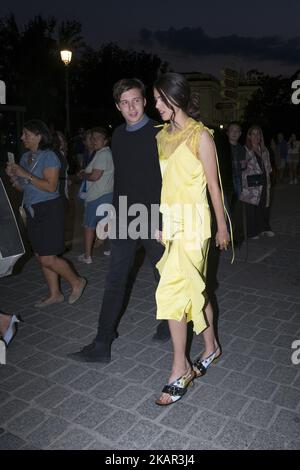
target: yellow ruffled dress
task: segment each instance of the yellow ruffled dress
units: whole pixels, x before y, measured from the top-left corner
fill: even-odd
[[[207,326],[203,311],[205,303],[205,282],[207,261],[211,231],[211,219],[206,190],[207,184],[202,162],[197,157],[197,151],[203,129],[213,133],[201,123],[189,118],[183,128],[170,133],[170,125],[166,124],[156,136],[157,140],[161,170],[163,178],[160,209],[163,219],[163,242],[165,246],[165,251],[161,259],[157,264],[161,277],[156,293],[157,309],[157,319],[170,319],[180,321],[186,316],[187,322],[192,321],[195,333],[200,334]]]

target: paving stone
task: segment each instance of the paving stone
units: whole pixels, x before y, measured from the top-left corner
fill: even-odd
[[[162,359],[162,353],[160,349],[148,347],[144,349],[141,353],[136,356],[136,360],[144,364],[151,365],[157,361]]]
[[[277,329],[278,333],[290,335],[295,335],[299,336],[300,329],[300,325],[296,323],[292,322],[282,322],[282,323]]]
[[[31,443],[39,448],[44,449],[48,447],[51,443],[60,437],[60,435],[64,433],[68,428],[70,426],[68,422],[60,418],[54,417],[49,417],[46,421],[39,426],[31,433],[26,437]]]
[[[238,372],[229,372],[229,373],[221,383],[220,386],[223,388],[228,389],[234,392],[241,393],[249,384],[252,380],[252,377]]]
[[[296,409],[297,407],[300,403],[300,390],[296,389],[296,388],[280,386],[275,393],[272,398],[272,402],[278,405],[283,407],[292,409]]]
[[[293,440],[300,440],[300,414],[292,411],[286,410],[281,410],[270,429],[270,431],[276,432],[285,435],[288,439]]]
[[[37,398],[35,400],[36,403],[42,407],[49,409],[53,408],[66,399],[66,397],[70,396],[72,393],[70,390],[58,385],[54,385],[48,390]]]
[[[143,401],[141,403],[136,409],[136,411],[140,414],[141,418],[146,418],[154,420],[159,416],[160,416],[166,413],[167,411],[164,407],[158,406],[155,404],[155,400],[159,397],[160,392],[159,391],[155,394],[151,395]]]
[[[12,377],[13,375],[18,373],[18,369],[15,367],[9,364],[6,364],[5,367],[1,367],[0,365],[0,383],[1,383],[5,380]]]
[[[27,338],[27,341],[30,342],[30,345],[35,346],[41,343],[47,339],[52,338],[52,335],[47,332],[41,331],[40,331],[36,333]],[[56,319],[55,321],[57,321]]]
[[[28,372],[24,371],[18,373],[13,375],[12,377],[2,381],[1,384],[1,388],[6,391],[9,392],[15,391],[18,388],[31,381],[35,379],[36,376]]]
[[[109,399],[115,395],[115,393],[119,392],[119,391],[124,389],[127,384],[128,383],[123,380],[121,380],[117,378],[113,377],[105,376],[102,383],[96,386],[90,391],[90,395],[98,399]]]
[[[44,413],[39,410],[34,408],[28,409],[18,416],[9,421],[10,422],[6,425],[9,431],[16,434],[25,436],[28,434],[36,427],[44,421],[46,417]]]
[[[279,310],[287,310],[291,307],[291,303],[287,301],[281,300],[283,301],[278,301],[278,300],[274,302],[273,306]]]
[[[158,439],[155,440],[152,444],[150,448],[153,450],[181,450],[185,449],[187,445],[190,441],[184,436],[181,435],[181,434],[170,431],[167,431],[160,435]]]
[[[135,382],[142,383],[154,374],[157,370],[152,367],[143,365],[142,367],[139,365],[132,369],[126,374],[124,374],[124,378],[131,380]]]
[[[231,449],[238,450],[247,449],[249,445],[253,439],[255,428],[252,427],[235,420],[230,420],[225,426],[221,432],[216,438],[218,443],[222,446],[227,449]]]
[[[137,422],[138,418],[134,414],[120,410],[121,411],[117,411],[106,420],[99,425],[96,429],[97,432],[113,442],[117,440]]]
[[[226,376],[230,374],[230,371],[227,370],[217,366],[212,365],[204,376],[201,377],[201,382],[208,383],[212,385],[219,385]]]
[[[221,397],[225,395],[225,390],[208,384],[203,383],[199,383],[199,380],[195,384],[194,389],[192,390],[186,395],[185,400],[191,404],[205,408],[212,409]]]
[[[291,349],[292,344],[295,339],[295,335],[279,334],[281,335],[277,336],[273,342],[274,345],[279,347]]]
[[[300,307],[298,304],[297,309],[297,313],[296,313],[292,316],[291,321],[294,323],[300,324]]]
[[[48,449],[63,450],[81,450],[86,448],[90,444],[92,437],[90,434],[83,430],[79,429],[70,429],[66,433],[53,443],[51,445]]]
[[[51,380],[61,384],[63,385],[68,384],[72,381],[77,378],[87,370],[86,367],[72,363],[72,364],[67,365],[65,368],[61,369],[55,373],[51,376]]]
[[[269,330],[273,331],[276,330],[281,331],[281,329],[285,322],[281,321],[282,320],[277,320],[273,318],[265,318],[260,321],[257,326],[260,328]]]
[[[293,440],[294,441],[290,441],[286,443],[285,448],[287,450],[300,450],[300,440],[297,441]]]
[[[62,369],[65,365],[65,361],[61,359],[56,358],[52,357],[51,360],[39,366],[34,368],[33,371],[36,374],[41,375],[45,377],[47,377],[51,374],[57,372],[61,367]]]
[[[241,303],[236,304],[232,306],[235,310],[238,310],[242,312],[247,313],[255,312],[257,309],[257,305],[256,305],[252,303],[245,302],[241,302]]]
[[[258,333],[251,338],[254,341],[256,341],[265,345],[272,344],[274,341],[274,333],[273,331],[265,330],[259,330]]]
[[[241,322],[242,325],[245,326],[255,327],[259,326],[260,328],[261,317],[262,316],[251,313],[249,314],[245,314],[242,319]]]
[[[255,379],[246,389],[244,392],[244,394],[255,398],[263,400],[268,401],[276,389],[277,388],[277,384],[273,382],[268,381],[259,379]]]
[[[285,443],[282,435],[272,433],[268,431],[262,430],[258,430],[256,433],[254,438],[250,444],[247,450],[285,450]]]
[[[119,355],[122,357],[126,357],[131,358],[138,355],[142,350],[144,350],[145,345],[135,342],[127,342],[127,344],[124,344],[118,351]],[[131,335],[130,338],[132,339]]]
[[[176,407],[172,407],[168,410],[166,415],[165,415],[160,419],[160,423],[171,428],[175,430],[184,430],[186,426],[190,424],[191,419],[197,414],[198,408],[189,404],[182,400]]]
[[[78,391],[86,392],[92,388],[96,385],[100,383],[104,380],[106,376],[101,371],[93,370],[89,370],[84,373],[80,375],[80,377],[71,382],[70,383],[69,385],[73,388]]]
[[[52,409],[53,413],[63,418],[71,420],[90,405],[91,399],[87,396],[79,393],[75,393],[63,401],[58,405]]]
[[[279,348],[277,348],[274,352],[271,358],[271,360],[277,364],[277,363],[282,364],[286,366],[291,366],[292,363],[291,362],[292,351],[287,349]]]
[[[230,344],[227,350],[229,351],[233,351],[236,353],[247,354],[250,350],[252,346],[253,343],[251,341],[238,337],[240,338],[234,338],[232,342]],[[249,361],[249,357],[248,355],[248,359]]]
[[[114,408],[104,403],[94,401],[90,406],[80,413],[77,417],[73,418],[73,421],[79,424],[84,427],[93,429],[97,426],[103,421],[107,419],[110,415],[116,411]]]
[[[141,420],[136,424],[120,439],[119,443],[123,446],[128,447],[131,449],[145,449],[149,447],[163,429],[163,428],[154,423],[150,421],[145,420]]]
[[[258,330],[256,327],[254,327],[247,325],[242,325],[235,329],[234,331],[234,335],[238,337],[241,337],[246,339],[250,339],[254,337],[257,334]]]
[[[272,419],[275,415],[277,411],[277,409],[275,405],[261,401],[257,400],[253,400],[248,406],[244,413],[242,415],[240,419],[241,421],[254,426],[262,428],[266,428],[269,424]]]
[[[51,337],[41,343],[38,344],[37,347],[39,350],[51,352],[51,353],[55,351],[58,347],[67,345],[66,344],[66,339],[58,336],[55,336]]]
[[[249,399],[240,395],[230,392],[228,392],[214,405],[212,409],[217,412],[231,417],[237,417],[240,412],[245,406],[249,401]]]
[[[225,356],[223,353],[222,359],[219,363],[222,367],[223,368],[238,371],[240,372],[244,370],[249,365],[252,360],[251,359],[250,360],[248,355],[244,355],[239,353],[227,353]]]
[[[1,434],[0,437],[0,450],[16,450],[21,448],[25,443],[25,441],[19,437],[16,436],[8,432],[7,433]]]
[[[294,314],[292,313],[294,312],[278,309],[273,312],[272,317],[277,318],[281,320],[288,321],[292,320]]]
[[[129,409],[136,408],[139,403],[144,399],[149,396],[150,392],[145,388],[138,385],[130,385],[112,398],[111,403],[117,406],[122,408]]]
[[[17,397],[23,399],[27,401],[30,401],[50,388],[52,384],[51,383],[50,381],[42,377],[38,377],[40,378],[36,378],[24,386],[20,388],[17,389],[14,393]]]
[[[114,447],[110,446],[107,444],[103,442],[99,441],[94,441],[85,449],[90,450],[105,450],[114,451],[117,449]]]
[[[212,440],[224,426],[227,421],[227,418],[211,412],[209,411],[201,411],[192,422],[190,428],[189,426],[186,432],[191,435],[197,438],[202,438],[208,440]]]
[[[251,375],[251,376],[264,378],[268,376],[268,375],[276,366],[273,362],[269,361],[266,361],[258,359],[254,359],[244,372],[247,374]]]
[[[18,414],[25,409],[28,405],[26,402],[16,399],[8,399],[10,400],[0,406],[0,423],[2,424],[9,420],[13,417]]]
[[[253,357],[259,358],[265,360],[269,360],[272,355],[276,349],[274,346],[266,344],[261,344],[256,342],[256,344],[254,341],[252,349],[250,351],[250,356]]]
[[[110,372],[112,374],[119,374],[123,375],[124,372],[132,370],[135,366],[136,365],[134,361],[132,359],[120,357],[107,365],[103,370],[105,372],[106,370]]]
[[[295,378],[297,374],[297,370],[296,367],[287,367],[283,365],[277,365],[273,371],[269,374],[268,379],[269,380],[283,384],[291,384]]]

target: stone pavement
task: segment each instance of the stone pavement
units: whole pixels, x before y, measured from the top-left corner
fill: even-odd
[[[108,263],[108,259],[98,250],[91,265],[81,265],[75,259],[81,251],[78,244],[66,255],[89,281],[85,294],[73,307],[66,303],[41,310],[34,309],[32,304],[46,292],[41,273],[34,258],[27,261],[21,273],[0,280],[1,309],[21,314],[25,321],[7,352],[7,365],[0,366],[0,449],[168,449],[300,449],[300,365],[293,365],[291,360],[293,340],[300,340],[300,211],[299,206],[300,186],[276,186],[271,224],[277,236],[272,239],[265,238],[249,242],[247,262],[245,245],[237,251],[235,264],[231,265],[229,252],[221,255],[218,273],[219,286],[216,292],[218,307],[218,331],[223,350],[222,359],[208,370],[205,377],[195,380],[194,386],[180,402],[168,407],[157,407],[154,402],[168,375],[171,362],[171,342],[160,344],[150,340],[156,328],[154,295],[155,287],[150,266],[146,261],[139,271],[127,310],[118,329],[120,337],[113,343],[111,364],[83,364],[72,361],[66,354],[90,342],[94,337]],[[193,339],[191,357],[195,357],[202,349],[203,343],[201,335]]]

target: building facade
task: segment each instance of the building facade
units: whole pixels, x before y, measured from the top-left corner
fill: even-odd
[[[232,100],[222,97],[223,93],[224,87],[221,81],[212,75],[194,72],[184,74],[191,86],[192,90],[198,93],[200,97],[201,107],[201,118],[203,122],[209,126],[215,127],[226,126],[230,122],[235,120],[239,121],[243,120],[244,111],[246,106],[254,92],[259,88],[259,84],[254,81],[249,81],[240,76],[236,87],[236,99]]]

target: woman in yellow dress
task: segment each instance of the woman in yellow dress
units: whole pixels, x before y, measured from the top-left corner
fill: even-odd
[[[184,77],[176,73],[167,73],[160,76],[154,86],[154,95],[156,107],[164,121],[169,121],[157,135],[158,149],[163,180],[160,210],[163,217],[163,231],[157,233],[157,240],[165,245],[165,253],[157,265],[161,278],[156,292],[157,310],[157,319],[168,319],[173,346],[173,362],[171,374],[156,404],[165,406],[178,401],[185,393],[195,377],[203,375],[212,362],[220,356],[221,350],[214,333],[212,305],[205,298],[206,268],[211,231],[210,211],[207,198],[207,188],[209,192],[217,221],[216,245],[221,249],[227,249],[230,239],[226,224],[222,194],[219,186],[218,165],[215,146],[210,130],[197,121],[199,110],[195,101],[196,96],[191,94],[190,86]],[[203,332],[205,345],[204,353],[191,366],[186,356],[187,326],[188,321],[193,321],[193,327],[196,334]]]

